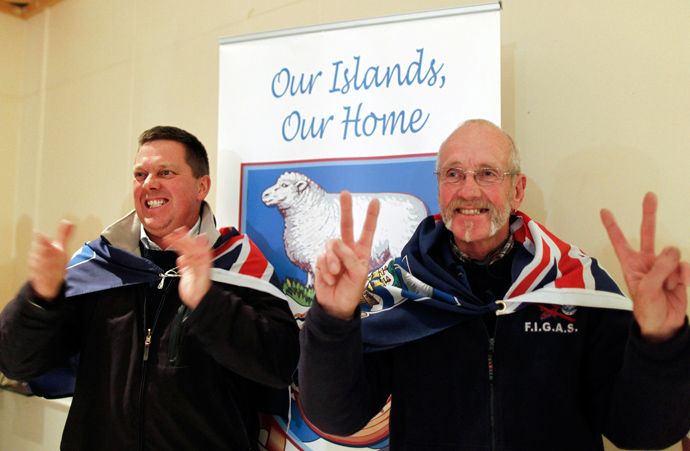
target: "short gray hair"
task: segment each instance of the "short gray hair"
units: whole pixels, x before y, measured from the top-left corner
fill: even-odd
[[[472,125],[483,125],[491,127],[500,132],[502,135],[506,137],[510,144],[510,155],[509,162],[510,166],[508,170],[514,173],[521,173],[521,168],[519,151],[515,142],[511,136],[501,128],[490,121],[485,119],[476,118],[474,119],[469,119],[460,124],[449,136],[449,137],[461,128]],[[436,171],[439,171],[440,167],[440,162],[439,158],[440,154],[440,148],[436,159]],[[447,139],[439,146],[442,148]]]

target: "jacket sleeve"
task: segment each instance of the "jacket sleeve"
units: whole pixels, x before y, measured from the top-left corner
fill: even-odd
[[[611,401],[605,429],[607,437],[616,445],[623,448],[638,448],[652,449],[669,447],[681,440],[690,429],[690,329],[686,320],[684,326],[673,338],[663,343],[654,344],[646,342],[641,336],[637,323],[632,324],[621,367],[611,394]]]
[[[299,394],[304,413],[314,425],[324,432],[344,436],[350,435],[363,428],[372,417],[381,410],[390,394],[391,355],[387,351],[363,354],[359,317],[349,321],[342,320],[329,315],[315,302],[307,314],[304,326],[300,334],[301,354],[298,368],[299,384]]]
[[[289,386],[296,366],[299,353],[298,335],[299,330],[287,303],[283,300],[266,293],[248,288],[213,283],[209,291],[184,322],[187,333],[196,337],[209,354],[221,365],[245,378],[270,387],[281,388]]]
[[[16,297],[8,303],[0,314],[0,371],[12,379],[27,380],[40,375],[62,363],[78,351],[78,323],[79,314],[77,302],[66,301],[63,292],[55,299],[50,302],[43,301],[27,282],[20,290]]]

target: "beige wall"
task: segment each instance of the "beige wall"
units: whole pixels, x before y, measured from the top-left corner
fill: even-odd
[[[24,56],[24,47],[20,44],[24,38],[26,27],[25,23],[10,16],[0,15],[0,161],[4,162],[0,166],[0,236],[4,237],[0,242],[0,300],[0,306],[13,293],[14,287],[12,282],[14,275],[14,228],[15,221],[14,194],[16,187],[15,168],[20,126],[21,100],[20,90]]]
[[[175,0],[65,0],[26,22],[4,15],[0,19],[0,146],[3,164],[0,168],[0,233],[1,305],[26,277],[26,260],[32,227],[51,233],[62,216],[75,221],[78,227],[72,250],[130,209],[129,180],[137,133],[155,124],[177,124],[195,133],[209,147],[213,172],[216,158],[218,41],[219,37],[470,4],[477,1],[423,0],[336,1],[332,0],[206,0],[199,2]],[[523,167],[529,178],[525,210],[570,241],[599,258],[621,283],[620,272],[598,218],[599,207],[613,207],[627,234],[634,236],[639,228],[640,200],[647,189],[660,195],[659,244],[675,243],[690,257],[690,241],[687,236],[690,187],[690,3],[686,0],[649,1],[587,0],[560,2],[541,0],[505,0],[502,16],[503,125],[514,135],[523,153]]]

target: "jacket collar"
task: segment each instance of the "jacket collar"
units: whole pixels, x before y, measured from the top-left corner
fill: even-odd
[[[105,228],[101,234],[102,237],[113,246],[138,256],[141,256],[139,245],[141,227],[141,223],[134,209],[126,215]],[[203,201],[201,209],[201,215],[200,234],[205,234],[211,244],[215,243],[220,236],[220,234],[216,228],[215,218],[211,209],[207,202]]]

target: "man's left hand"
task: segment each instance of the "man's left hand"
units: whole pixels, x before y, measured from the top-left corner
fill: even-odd
[[[189,236],[186,228],[182,227],[177,229],[164,238],[164,245],[178,254],[177,266],[180,273],[179,294],[181,301],[193,311],[210,288],[211,284],[210,276],[212,263],[212,253],[205,235]]]
[[[655,230],[657,199],[653,193],[647,193],[643,201],[643,214],[641,228],[640,250],[636,251],[631,247],[617,224],[613,215],[609,210],[601,209],[601,218],[622,268],[629,293],[633,301],[633,314],[639,325],[643,338],[653,342],[660,342],[668,340],[680,330],[685,321],[687,305],[687,288],[690,284],[690,263],[681,260],[680,250],[676,247],[666,247],[659,254],[655,254]]]

